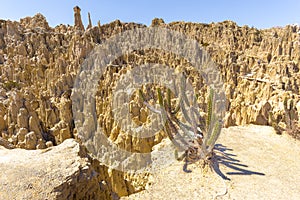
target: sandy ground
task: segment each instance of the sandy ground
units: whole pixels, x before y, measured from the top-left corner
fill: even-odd
[[[122,199],[144,199],[142,200],[154,199],[237,199],[300,199],[300,142],[287,135],[276,135],[272,127],[250,125],[241,127],[232,127],[224,129],[218,141],[216,146],[219,152],[223,152],[222,154],[218,153],[216,165],[217,173],[209,171],[203,171],[196,165],[191,165],[187,168],[192,171],[189,173],[182,171],[183,163],[179,162],[175,163],[168,167],[153,174],[145,191],[137,193]]]

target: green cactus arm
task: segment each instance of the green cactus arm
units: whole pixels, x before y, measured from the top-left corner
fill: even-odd
[[[209,96],[208,100],[207,109],[207,118],[206,122],[207,132],[209,132],[211,121],[212,123],[212,116],[213,106],[214,92],[213,88],[210,88]]]
[[[218,120],[215,124],[210,138],[208,140],[206,145],[208,152],[211,152],[213,148],[215,143],[221,132],[222,126],[222,124],[220,120]]]
[[[168,87],[167,92],[167,101],[168,107],[171,107],[171,91]]]
[[[214,127],[213,126],[214,121],[213,112],[212,113],[213,109],[214,90],[211,88],[209,92],[209,94],[207,106],[207,110],[206,125],[205,123],[206,129],[206,134],[204,138],[204,145],[207,146],[208,141],[210,138]]]
[[[184,134],[189,136],[189,137],[194,139],[194,128],[187,125],[181,122],[176,118],[171,119],[177,124],[184,133]]]
[[[187,125],[183,123],[179,120],[175,121],[175,122],[179,127],[180,125],[180,129],[181,128],[184,130],[189,131],[193,131],[194,129],[190,126]]]
[[[163,102],[164,107],[167,112],[170,113],[171,113],[171,108],[168,104],[166,99],[164,99]]]
[[[164,104],[162,95],[161,90],[160,88],[157,88],[157,93],[160,106],[164,108]]]
[[[171,141],[179,151],[181,151],[186,150],[182,147],[187,147],[188,145],[188,144],[181,135],[177,134],[179,133],[175,125],[172,121],[168,118],[164,127],[165,131],[167,135]],[[177,136],[176,138],[174,137]]]
[[[146,101],[146,99],[144,95],[142,90],[140,88],[139,90],[139,96],[141,100],[142,98],[142,101]]]
[[[181,97],[180,96],[177,104],[174,110],[170,112],[172,113],[171,114],[175,115],[176,114],[179,112],[181,103],[182,101]]]

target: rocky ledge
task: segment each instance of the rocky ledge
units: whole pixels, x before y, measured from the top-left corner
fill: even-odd
[[[34,150],[14,149],[12,150],[6,149],[0,146],[0,169],[1,173],[0,180],[0,193],[1,199],[62,199],[112,199],[114,194],[109,191],[109,183],[108,183],[100,177],[105,177],[105,173],[99,164],[98,165],[88,155],[84,148],[72,138],[64,141],[61,145],[45,149],[46,150]]]

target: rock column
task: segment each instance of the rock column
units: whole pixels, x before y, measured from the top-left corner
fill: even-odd
[[[84,28],[81,17],[81,9],[77,6],[73,8],[74,12],[75,27],[79,29],[80,30],[84,31]]]

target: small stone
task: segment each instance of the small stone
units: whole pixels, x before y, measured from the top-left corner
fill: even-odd
[[[35,132],[32,131],[30,132],[27,134],[26,133],[25,140],[25,148],[31,150],[36,149],[37,142],[37,138]]]
[[[52,141],[47,141],[46,144],[47,148],[54,146],[53,145]]]
[[[28,132],[29,131],[25,128],[20,128],[17,134],[18,140],[18,142],[23,142],[25,140],[25,136]]]
[[[69,127],[65,128],[60,130],[60,142],[64,142],[63,141],[72,137]]]
[[[46,147],[46,145],[42,139],[39,139],[38,144],[36,147],[38,149],[45,149]]]

